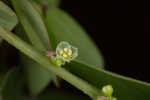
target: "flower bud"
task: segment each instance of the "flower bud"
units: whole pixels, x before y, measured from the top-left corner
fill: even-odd
[[[111,85],[107,85],[102,88],[102,92],[107,96],[110,97],[108,96],[112,96],[113,90],[112,86]]]
[[[65,64],[65,60],[64,62],[62,59],[54,57],[56,56],[51,56],[51,59],[52,63],[59,67]]]

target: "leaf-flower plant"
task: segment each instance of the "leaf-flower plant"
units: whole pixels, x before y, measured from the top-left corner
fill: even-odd
[[[0,60],[0,74],[1,76],[1,69],[5,68],[8,72],[3,79],[0,77],[0,81],[3,85],[0,86],[0,99],[2,95],[2,100],[24,100],[25,97],[33,96],[33,98],[37,98],[39,100],[45,100],[38,97],[46,91],[53,93],[47,93],[50,95],[56,94],[55,100],[59,100],[57,97],[64,95],[59,88],[55,88],[60,92],[57,93],[46,88],[46,86],[53,82],[57,84],[58,81],[57,78],[58,77],[67,82],[81,91],[93,100],[140,100],[144,99],[149,100],[150,98],[150,84],[136,80],[112,73],[103,69],[104,67],[104,61],[103,57],[95,45],[88,36],[82,27],[67,13],[58,7],[58,0],[0,0],[0,47],[5,48],[6,52],[8,48],[3,45],[3,43],[6,45],[11,45],[15,47],[15,51],[21,56],[16,56],[19,60],[15,66],[11,68],[12,65],[8,64],[4,65],[10,60],[4,61],[3,65],[3,60],[7,60],[6,57],[2,58],[6,55],[0,52],[0,58],[2,61]],[[86,99],[80,99],[78,94],[72,99],[67,94],[61,99],[65,100],[88,100]],[[28,88],[30,92],[30,96],[25,92],[24,88]],[[10,44],[6,44],[2,40],[6,41]],[[29,100],[32,98],[26,98]],[[53,98],[47,98],[51,100]],[[71,93],[74,95],[74,93],[70,92]],[[12,29],[14,33],[12,33]],[[20,54],[23,53],[24,55]]]

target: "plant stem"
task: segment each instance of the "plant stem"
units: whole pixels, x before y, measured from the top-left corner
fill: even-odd
[[[1,27],[0,28],[0,36],[9,43],[18,49],[23,53],[27,55],[27,56],[31,58],[40,64],[45,68],[50,71],[54,73],[71,84],[82,91],[93,99],[96,99],[100,92],[97,88],[91,85],[85,81],[74,75],[63,68],[54,66],[50,61],[49,58],[43,55],[38,52],[33,48],[22,40],[15,35],[10,32],[6,30]]]

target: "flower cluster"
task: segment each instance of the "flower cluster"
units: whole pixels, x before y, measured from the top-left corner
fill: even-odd
[[[78,56],[78,49],[72,46],[68,43],[63,41],[64,42],[60,42],[58,45],[56,49],[56,57],[64,60],[65,61],[69,62]]]
[[[56,53],[54,52],[47,52],[47,54],[46,55],[50,57],[52,62],[57,66],[61,66],[65,64],[65,62],[69,62],[74,59],[78,56],[78,49],[75,47],[74,47],[67,42],[63,41],[59,43],[56,49]]]

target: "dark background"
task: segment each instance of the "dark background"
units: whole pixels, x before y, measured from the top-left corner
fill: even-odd
[[[150,16],[149,3],[147,2],[129,2],[128,0],[112,1],[104,0],[106,1],[96,0],[62,0],[61,8],[62,8],[69,13],[84,27],[103,53],[105,60],[105,68],[110,71],[114,72],[137,79],[145,81],[150,82],[150,77],[149,79],[150,74],[149,70],[150,64],[149,57],[150,59],[150,51],[149,47],[150,41]]]

